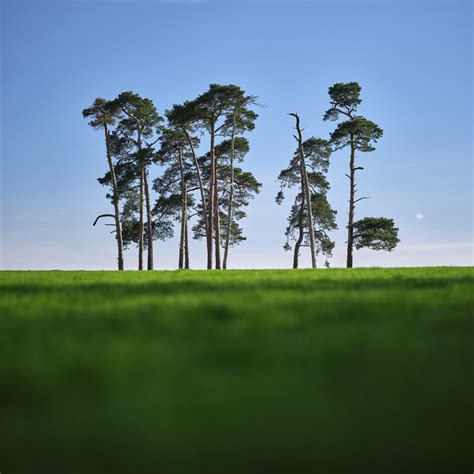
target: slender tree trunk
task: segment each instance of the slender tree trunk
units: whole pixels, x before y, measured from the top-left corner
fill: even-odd
[[[111,175],[112,185],[114,213],[117,245],[117,256],[118,270],[124,270],[123,249],[123,238],[119,204],[119,198],[117,182],[114,165],[113,164],[110,148],[108,125],[105,122],[104,127],[107,159],[109,167],[109,171]]]
[[[208,216],[209,223],[208,226],[209,233],[208,250],[208,257],[207,268],[212,270],[213,264],[213,250],[214,238],[213,234],[214,226],[214,164],[215,157],[214,152],[214,132],[213,127],[210,132],[210,142],[211,140],[210,149],[210,180]]]
[[[186,205],[185,209],[186,217],[184,227],[184,236],[185,252],[184,261],[185,269],[189,269],[190,267],[189,246],[188,223],[188,212],[187,199],[187,195],[186,197]]]
[[[290,114],[295,117],[298,136],[296,138],[298,143],[300,158],[300,162],[302,178],[304,185],[303,191],[307,205],[308,229],[308,234],[310,243],[311,257],[312,268],[317,268],[316,257],[316,252],[314,232],[312,206],[310,194],[308,177],[306,168],[303,144],[302,131],[301,133],[300,120],[298,114]]]
[[[298,222],[299,235],[297,240],[295,244],[294,252],[293,265],[293,269],[297,269],[299,261],[299,253],[300,247],[303,241],[304,235],[304,225],[303,220],[305,201],[305,196],[302,192],[302,200],[299,213]]]
[[[185,252],[184,243],[185,238],[184,233],[184,217],[185,219],[184,211],[184,207],[182,207],[181,221],[180,232],[179,256],[178,261],[178,267],[179,269],[183,269],[184,263],[184,250]]]
[[[144,237],[144,205],[143,207],[144,201],[144,170],[142,164],[140,164],[140,191],[139,208],[140,206],[139,213],[139,235],[138,258],[138,269],[139,271],[143,270],[143,259]]]
[[[137,135],[137,155],[139,160],[140,170],[140,209],[139,213],[140,217],[139,230],[139,243],[138,270],[143,270],[143,261],[144,239],[144,196],[145,174],[145,166],[142,155],[141,150],[142,145],[141,140],[141,130],[142,129],[138,128]]]
[[[187,223],[187,213],[186,208],[187,192],[185,179],[184,172],[184,165],[183,160],[182,151],[183,150],[179,149],[179,161],[181,192],[181,222],[180,239],[179,256],[179,260],[178,265],[179,269],[183,269],[184,264],[185,244],[185,226]]]
[[[229,252],[230,237],[232,226],[233,199],[234,195],[234,166],[235,144],[235,113],[233,119],[233,127],[231,137],[231,146],[230,169],[230,177],[229,202],[227,214],[227,229],[223,261],[223,269],[227,269],[228,252]]]
[[[144,177],[144,187],[146,204],[147,224],[147,245],[147,270],[153,270],[153,263],[154,265],[153,256],[153,225],[151,207],[151,202],[149,189],[148,182],[148,174],[145,168],[143,173]]]
[[[220,221],[220,217],[218,196],[217,175],[217,164],[215,159],[214,162],[214,168],[215,166],[214,175],[214,215],[215,237],[215,269],[221,269],[221,242]]]
[[[200,192],[202,207],[202,211],[204,215],[205,229],[206,233],[207,253],[207,268],[212,270],[212,237],[210,233],[209,224],[210,220],[208,214],[208,208],[207,203],[205,198],[205,194],[201,171],[197,158],[193,142],[186,129],[183,126],[181,129],[185,135],[191,150],[192,155],[198,179],[198,183]],[[189,255],[188,258],[189,261]]]
[[[350,189],[349,212],[348,227],[347,250],[347,268],[353,268],[353,229],[355,210],[355,149],[353,136],[351,136],[351,146],[350,169]]]
[[[220,270],[220,243],[219,218],[217,200],[217,180],[216,176],[217,174],[215,152],[215,126],[212,122],[210,130],[210,188],[209,211],[209,220],[210,242],[211,246],[210,251],[210,263],[208,260],[208,269],[210,264],[210,268],[212,268],[212,245],[215,244],[215,268]]]

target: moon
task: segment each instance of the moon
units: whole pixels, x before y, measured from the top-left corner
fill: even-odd
[[[417,212],[415,215],[416,219],[418,220],[422,220],[424,218],[424,214],[421,212]]]

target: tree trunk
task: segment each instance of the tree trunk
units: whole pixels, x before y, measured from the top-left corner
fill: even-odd
[[[144,215],[143,217],[144,211],[143,207],[144,183],[144,171],[142,165],[140,165],[141,170],[140,171],[140,200],[139,207],[140,205],[139,214],[139,236],[138,259],[138,269],[139,271],[143,270],[143,259],[144,237]]]
[[[147,224],[147,245],[147,270],[153,270],[153,263],[154,265],[153,256],[153,225],[151,207],[151,203],[148,182],[148,177],[146,169],[144,169],[144,186],[146,202]]]
[[[216,161],[215,163],[214,180],[215,181],[214,186],[214,210],[215,242],[215,269],[221,269],[221,258],[220,254],[221,248],[220,222],[220,218],[218,198],[217,173]]]
[[[298,223],[299,235],[297,240],[295,244],[294,252],[293,265],[293,269],[297,269],[299,261],[299,250],[304,238],[304,226],[303,219],[305,200],[305,196],[302,192],[302,200],[299,214]]]
[[[187,196],[186,198],[186,204],[185,211],[186,215],[184,231],[184,242],[185,250],[184,261],[185,269],[189,269],[190,267],[189,246],[188,223],[188,213],[187,200]]]
[[[348,227],[347,250],[347,259],[346,263],[347,268],[353,268],[353,227],[355,211],[355,149],[353,136],[351,136],[351,146],[350,169],[350,189],[349,212]]]
[[[137,155],[139,160],[140,168],[140,209],[139,216],[140,214],[139,233],[139,255],[138,270],[143,270],[143,260],[144,238],[144,194],[145,172],[145,167],[142,156],[141,151],[141,129],[139,128],[137,132],[138,135],[137,140]]]
[[[226,237],[224,253],[223,262],[223,269],[227,269],[228,251],[229,251],[230,237],[232,226],[233,197],[234,195],[234,166],[235,144],[235,113],[233,119],[233,127],[231,137],[231,146],[230,169],[230,181],[229,198],[229,202],[227,216],[227,233]]]
[[[138,254],[138,269],[139,271],[143,270],[143,263],[144,231],[143,208],[143,187],[144,183],[143,174],[143,170],[141,167],[140,172],[140,182],[139,186],[140,190],[139,205],[139,231]]]
[[[298,136],[296,138],[298,143],[300,158],[300,163],[302,179],[304,184],[304,188],[303,191],[307,205],[308,229],[308,234],[310,243],[311,257],[312,268],[316,268],[317,265],[316,260],[316,252],[314,232],[312,207],[308,177],[306,168],[302,134],[300,126],[300,120],[298,114],[290,114],[295,117]]]
[[[187,130],[182,126],[181,129],[185,135],[189,145],[191,149],[193,160],[196,170],[200,192],[201,197],[202,211],[204,215],[205,229],[206,233],[207,253],[207,268],[212,270],[212,238],[210,233],[209,224],[208,210],[206,201],[205,194],[200,167],[197,158],[193,142]],[[187,235],[187,225],[186,227],[186,237]],[[188,256],[188,264],[189,262],[189,254]]]
[[[184,208],[182,208],[181,220],[180,233],[179,254],[178,263],[178,267],[179,269],[183,269],[184,263],[184,233],[184,217],[185,219],[184,212]]]
[[[115,216],[114,214],[116,232],[117,248],[117,256],[118,270],[122,271],[124,270],[123,251],[123,238],[121,220],[120,216],[119,201],[118,189],[115,171],[110,150],[109,133],[107,125],[105,122],[104,127],[107,159],[112,182],[113,202]]]
[[[181,192],[181,224],[180,237],[179,256],[179,260],[178,265],[179,269],[183,269],[184,264],[185,244],[185,226],[187,223],[187,215],[186,208],[187,192],[184,173],[184,165],[183,160],[182,151],[183,150],[179,149],[179,161]]]
[[[208,255],[208,269],[212,267],[212,245],[215,244],[215,255],[216,259],[215,264],[215,269],[220,269],[220,244],[219,219],[217,201],[217,189],[215,147],[215,124],[212,122],[210,129],[210,183],[209,206],[209,224],[210,242],[207,243],[211,245],[210,249],[210,255]]]

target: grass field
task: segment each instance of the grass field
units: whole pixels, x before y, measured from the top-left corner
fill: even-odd
[[[144,473],[274,473],[469,473],[473,472],[474,408],[474,268],[420,268],[416,269],[381,269],[272,271],[90,272],[0,272],[0,473],[5,474],[43,473],[60,474]]]

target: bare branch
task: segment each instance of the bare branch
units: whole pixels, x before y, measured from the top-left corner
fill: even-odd
[[[110,217],[115,219],[115,214],[104,214],[97,216],[97,217],[94,222],[93,225],[94,226],[95,226],[99,219],[100,220],[102,218],[106,217]]]

